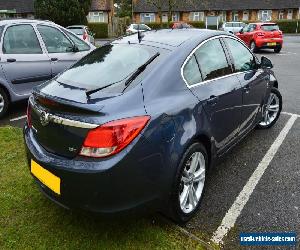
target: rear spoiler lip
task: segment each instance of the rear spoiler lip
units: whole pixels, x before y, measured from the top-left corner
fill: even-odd
[[[62,125],[79,128],[89,129],[93,129],[98,127],[100,125],[98,124],[89,123],[71,119],[66,118],[56,115],[50,113],[42,109],[37,107],[32,101],[32,99],[29,99],[30,104],[31,106],[31,110],[37,114],[38,114],[39,117],[43,118],[43,122],[45,123],[44,127],[45,126],[50,122]]]

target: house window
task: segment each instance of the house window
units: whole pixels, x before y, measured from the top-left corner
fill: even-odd
[[[179,13],[173,13],[172,16],[172,21],[174,22],[178,22],[180,18],[178,17],[180,16]]]
[[[191,12],[190,15],[190,21],[204,21],[204,12]]]
[[[232,20],[235,21],[239,21],[239,16],[238,11],[233,11],[232,14]]]
[[[219,21],[224,22],[226,22],[226,11],[221,11],[219,15]]]
[[[264,22],[272,20],[272,11],[270,10],[260,10],[258,13],[258,18],[260,21],[264,21]]]
[[[88,22],[93,23],[105,22],[104,21],[104,13],[102,12],[89,12],[89,14],[87,18],[88,20]]]
[[[168,23],[168,14],[163,14],[162,17],[162,22],[166,23],[167,21]]]
[[[280,10],[278,14],[278,19],[280,20],[284,19],[284,10]]]
[[[243,21],[248,21],[249,19],[249,11],[243,11]]]
[[[288,20],[293,19],[293,10],[291,9],[289,9],[287,15],[287,19],[290,19]]]
[[[148,23],[155,22],[155,14],[153,13],[142,13],[141,16],[141,22],[144,23]]]

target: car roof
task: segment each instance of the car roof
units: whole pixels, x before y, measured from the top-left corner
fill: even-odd
[[[278,25],[276,23],[270,22],[258,22],[256,23],[250,23],[248,24],[262,25]]]
[[[201,29],[163,29],[161,30],[157,30],[153,31],[143,32],[144,36],[139,44],[144,44],[151,45],[157,47],[164,47],[170,49],[175,48],[180,46],[189,40],[194,42],[195,44],[207,39],[207,38],[219,35],[228,35],[228,33],[220,31]],[[137,34],[136,34],[121,38],[115,41],[117,43],[139,43]]]
[[[227,23],[242,23],[244,22],[236,21],[233,21],[229,22],[224,22]]]
[[[26,19],[9,19],[5,20],[1,20],[0,22],[0,25],[4,25],[17,24],[25,24],[23,23],[29,24],[27,23],[39,24],[43,23],[44,24],[55,24],[54,22],[46,20],[42,20]]]

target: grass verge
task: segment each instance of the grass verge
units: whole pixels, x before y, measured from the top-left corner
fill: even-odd
[[[101,219],[62,209],[44,197],[39,191],[30,174],[27,166],[21,129],[9,127],[0,128],[0,241],[0,249],[205,249],[205,247],[181,234],[175,227],[161,220],[156,216],[140,219],[113,219],[104,221]]]

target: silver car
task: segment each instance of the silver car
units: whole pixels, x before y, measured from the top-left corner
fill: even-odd
[[[91,51],[95,49],[94,46],[83,41],[71,32],[56,24],[48,21],[24,20],[10,20],[0,21],[0,113],[0,117],[3,117],[7,111],[10,103],[28,98],[31,93],[32,88],[52,78],[69,67]]]
[[[90,31],[88,27],[83,25],[71,25],[73,26],[68,26],[67,29],[75,34],[80,38],[83,40],[92,44],[95,45],[95,43],[94,34]]]
[[[243,28],[247,25],[246,24],[242,22],[224,22],[220,30],[230,33],[234,34],[238,32]]]

